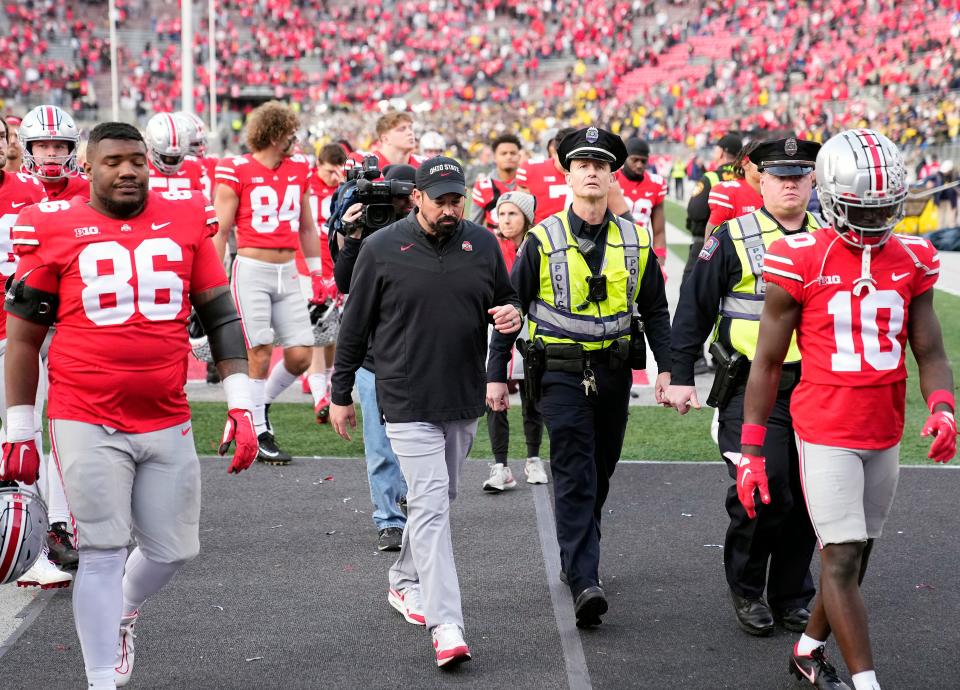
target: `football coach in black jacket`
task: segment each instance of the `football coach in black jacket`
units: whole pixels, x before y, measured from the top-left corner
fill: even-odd
[[[399,557],[390,570],[389,603],[411,623],[427,626],[432,632],[437,666],[453,665],[471,657],[464,639],[460,592],[453,556],[449,518],[450,501],[455,497],[460,468],[473,443],[479,417],[485,413],[487,326],[491,322],[500,333],[514,333],[522,326],[517,299],[495,236],[483,227],[463,219],[466,187],[461,164],[451,158],[437,157],[423,162],[416,175],[415,212],[364,240],[354,270],[337,345],[330,420],[336,432],[346,439],[357,422],[351,396],[355,373],[362,364],[372,335],[377,395],[388,436],[407,484],[408,517]]]

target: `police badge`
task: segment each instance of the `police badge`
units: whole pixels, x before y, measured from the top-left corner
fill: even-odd
[[[587,142],[592,144],[597,142],[599,138],[599,130],[595,127],[589,127],[585,135],[585,138]]]
[[[785,154],[792,157],[796,155],[798,150],[798,147],[796,139],[791,137],[785,140],[784,150]]]

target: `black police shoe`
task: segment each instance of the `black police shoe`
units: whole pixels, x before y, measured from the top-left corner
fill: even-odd
[[[402,542],[402,537],[403,529],[396,527],[390,527],[379,530],[378,537],[377,547],[379,551],[392,551],[390,552],[400,551]]]
[[[774,620],[787,630],[794,632],[804,632],[808,623],[810,618],[811,612],[806,607],[796,607],[773,611]]]
[[[258,435],[258,439],[259,451],[257,457],[257,461],[270,465],[286,465],[290,464],[292,460],[292,456],[278,447],[274,438],[271,432],[265,431]]]
[[[789,666],[790,673],[802,681],[806,681],[817,688],[829,690],[850,690],[849,686],[841,680],[834,666],[825,659],[825,646],[820,646],[814,650],[810,656],[801,656],[792,651]]]
[[[581,591],[575,599],[574,606],[576,618],[576,626],[581,627],[590,627],[602,624],[601,617],[608,611],[608,604],[603,589],[598,586],[590,586]]]
[[[74,569],[78,566],[79,555],[67,530],[65,522],[56,522],[51,525],[47,537],[47,541],[49,552],[49,559],[61,569]]]
[[[774,620],[771,610],[762,598],[748,598],[742,597],[731,591],[731,595],[739,625],[747,633],[757,636],[766,636],[772,633],[774,629]]]

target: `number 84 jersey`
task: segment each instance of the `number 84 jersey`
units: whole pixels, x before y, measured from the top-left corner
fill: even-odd
[[[898,442],[902,434],[907,370],[904,364],[911,300],[934,286],[939,272],[939,257],[933,246],[923,238],[893,235],[884,245],[871,251],[869,272],[873,281],[857,290],[863,270],[863,250],[849,246],[831,227],[814,232],[787,236],[770,245],[764,259],[764,279],[785,289],[803,307],[796,338],[801,354],[801,382],[790,401],[797,432],[808,442],[855,448],[886,448]]]
[[[190,311],[189,295],[228,283],[210,238],[217,230],[216,214],[199,192],[148,192],[145,209],[135,217],[117,220],[97,212],[82,198],[39,203],[21,212],[13,228],[13,245],[19,261],[15,278],[59,297],[55,332],[49,352],[50,383],[48,417],[105,425],[129,433],[144,433],[174,426],[190,419],[184,389],[189,349],[186,324]]]

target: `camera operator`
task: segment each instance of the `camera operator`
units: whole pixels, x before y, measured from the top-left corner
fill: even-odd
[[[382,423],[374,383],[374,366],[371,346],[368,351],[363,364],[356,374],[356,384],[360,399],[363,421],[364,450],[372,502],[375,509],[372,516],[378,530],[378,549],[382,551],[399,551],[406,518],[399,505],[400,499],[406,495],[406,484]],[[340,293],[349,294],[350,283],[363,238],[376,230],[363,226],[364,204],[357,202],[348,206],[340,221],[340,229],[331,240],[338,243],[339,251],[335,256],[334,276]],[[413,208],[412,192],[416,171],[411,165],[387,165],[383,182],[390,184],[393,209],[391,221],[406,217]]]

